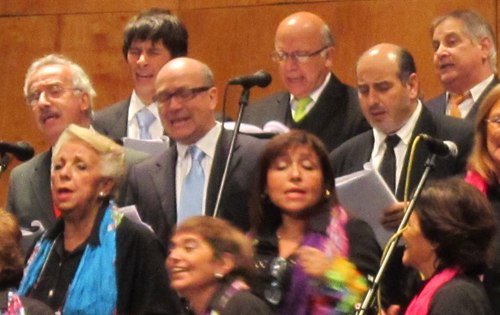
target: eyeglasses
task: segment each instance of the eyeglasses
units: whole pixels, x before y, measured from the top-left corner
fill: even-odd
[[[487,118],[484,120],[488,123],[492,124],[494,127],[499,128],[500,126],[500,116],[495,116],[493,117]]]
[[[325,46],[316,51],[310,53],[304,52],[296,52],[288,53],[280,51],[274,51],[271,56],[274,62],[281,63],[286,61],[290,59],[297,62],[301,63],[305,63],[306,62],[311,58],[322,53],[325,50],[331,47],[332,46]]]
[[[210,89],[213,86],[202,86],[204,87],[188,88],[181,88],[173,92],[164,91],[157,94],[153,97],[153,101],[157,102],[159,104],[169,104],[174,97],[177,102],[186,102],[192,99],[197,95]]]
[[[43,93],[45,98],[52,100],[58,99],[63,96],[65,92],[70,91],[82,91],[77,88],[67,88],[57,84],[51,84],[53,85],[48,85],[44,87],[40,90],[31,92],[27,95],[27,104],[32,107],[36,106],[39,102]]]

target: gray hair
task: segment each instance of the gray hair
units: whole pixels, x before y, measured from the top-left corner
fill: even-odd
[[[326,24],[324,24],[321,30],[321,34],[324,48],[325,47],[328,47],[335,46],[335,39],[328,25]]]
[[[90,108],[89,113],[89,117],[90,117],[92,106],[93,108],[93,100],[96,96],[96,93],[93,87],[90,79],[86,72],[77,64],[72,61],[66,57],[62,55],[56,54],[51,54],[40,58],[34,61],[30,66],[27,71],[25,78],[23,90],[25,98],[27,97],[29,92],[28,90],[29,88],[28,84],[30,79],[34,72],[38,71],[41,68],[50,65],[60,65],[67,66],[70,70],[72,74],[72,83],[74,88],[80,91],[89,95]]]
[[[491,27],[481,15],[476,12],[469,10],[457,10],[445,15],[437,17],[432,23],[431,30],[431,37],[434,31],[441,23],[450,18],[454,18],[463,22],[464,26],[464,31],[470,38],[473,42],[477,43],[484,38],[488,38],[492,43],[492,47],[489,52],[488,61],[493,72],[497,74],[497,55],[495,37]]]
[[[100,171],[102,176],[114,180],[115,193],[119,183],[125,172],[124,148],[105,136],[100,134],[94,130],[78,126],[74,124],[70,124],[61,135],[53,148],[52,161],[53,163],[54,158],[60,151],[62,146],[68,142],[75,139],[85,142],[88,146],[96,151],[100,157]]]

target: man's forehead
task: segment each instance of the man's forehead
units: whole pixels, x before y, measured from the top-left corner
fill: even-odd
[[[46,65],[41,67],[34,72],[30,77],[28,86],[58,83],[68,82],[71,81],[71,73],[68,67],[63,65],[53,64],[51,65]]]

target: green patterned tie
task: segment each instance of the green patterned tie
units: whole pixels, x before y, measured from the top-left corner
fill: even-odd
[[[312,101],[312,99],[310,96],[303,98],[297,100],[297,105],[293,114],[293,118],[295,122],[299,122],[300,121],[306,116],[307,112],[306,108]]]

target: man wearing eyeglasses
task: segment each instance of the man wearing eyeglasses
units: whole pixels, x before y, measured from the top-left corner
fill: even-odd
[[[47,144],[53,146],[67,126],[71,124],[76,124],[80,126],[90,128],[93,99],[96,94],[89,77],[80,66],[63,56],[52,54],[38,59],[32,63],[27,72],[24,87],[24,93],[27,103],[33,114],[35,124],[43,135]],[[22,227],[30,227],[35,220],[40,222],[47,229],[52,227],[60,213],[53,206],[50,188],[51,149],[49,149],[13,169],[9,181],[9,189],[6,208],[16,215]],[[141,153],[127,151],[126,156],[126,164],[130,165],[143,159],[147,156]],[[124,197],[125,189],[121,189],[117,202],[122,203]]]
[[[275,50],[272,55],[273,60],[277,62],[281,79],[286,91],[270,96],[247,107],[243,117],[244,122],[262,127],[266,122],[274,120],[283,123],[291,128],[304,129],[318,136],[325,144],[328,150],[332,150],[348,139],[370,128],[359,109],[358,100],[354,89],[342,83],[330,70],[335,50],[335,42],[329,28],[321,18],[309,12],[298,12],[287,17],[278,26],[275,37]]]
[[[184,57],[170,60],[160,71],[155,82],[156,93],[154,98],[158,105],[161,119],[164,129],[176,144],[160,155],[136,165],[131,170],[128,177],[128,194],[130,204],[135,204],[143,220],[150,225],[167,247],[169,238],[173,226],[184,219],[196,215],[214,215],[214,210],[229,149],[231,138],[231,132],[223,129],[220,123],[215,121],[215,110],[218,98],[218,92],[215,86],[213,75],[208,66],[196,60]],[[239,135],[218,210],[218,216],[226,219],[243,230],[249,229],[248,208],[247,202],[252,185],[252,175],[256,168],[265,141],[245,135]]]
[[[137,139],[160,139],[164,134],[157,107],[153,100],[155,79],[159,71],[164,64],[173,58],[187,55],[188,46],[188,34],[184,25],[177,17],[166,10],[154,8],[140,13],[132,18],[125,27],[122,51],[128,66],[133,85],[133,90],[130,97],[102,109],[95,113],[92,125],[97,130],[115,140],[119,140],[125,137]]]

